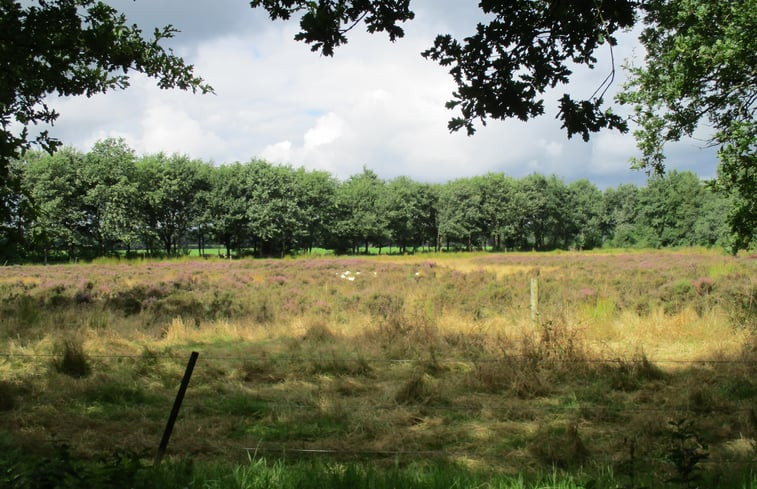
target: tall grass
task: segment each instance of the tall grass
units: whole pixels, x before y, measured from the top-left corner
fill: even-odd
[[[705,252],[673,252],[438,255],[344,258],[323,257],[286,260],[196,260],[0,269],[0,340],[2,388],[13,399],[0,414],[0,431],[6,431],[30,454],[54,435],[69,444],[77,457],[97,458],[120,446],[138,451],[154,449],[191,349],[201,353],[169,452],[177,455],[241,459],[240,446],[259,446],[273,456],[292,448],[334,449],[340,452],[430,452],[473,473],[526,473],[528,481],[554,469],[560,483],[577,485],[628,464],[626,439],[636,442],[636,465],[645,467],[646,475],[666,472],[667,420],[690,417],[708,446],[710,458],[702,463],[709,477],[726,477],[732,463],[741,475],[754,468],[753,440],[757,440],[757,381],[755,286],[757,266],[754,260]],[[540,324],[533,325],[529,311],[529,276],[540,269]],[[60,366],[73,358],[86,367],[82,376]],[[265,474],[290,470],[269,457]],[[423,461],[424,455],[404,457],[400,466]],[[235,488],[228,466],[221,480]],[[236,469],[241,478],[248,465]]]

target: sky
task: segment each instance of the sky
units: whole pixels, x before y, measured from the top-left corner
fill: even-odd
[[[138,153],[178,153],[220,164],[261,158],[271,162],[327,171],[342,180],[368,167],[387,180],[404,175],[421,182],[443,182],[497,171],[519,179],[532,173],[555,174],[569,182],[586,177],[601,188],[627,183],[644,184],[646,173],[630,169],[630,157],[638,155],[632,135],[606,131],[593,136],[587,144],[578,135],[569,141],[557,118],[557,99],[567,91],[575,98],[590,96],[611,70],[609,50],[601,50],[596,70],[577,69],[570,85],[559,87],[545,95],[545,115],[530,121],[489,121],[472,136],[447,131],[447,121],[456,114],[443,106],[455,89],[447,69],[421,57],[420,52],[431,46],[437,33],[449,33],[460,38],[472,33],[481,15],[475,0],[415,0],[410,4],[417,17],[404,25],[406,36],[392,44],[385,33],[369,34],[358,28],[350,32],[348,44],[337,49],[333,58],[311,52],[308,45],[292,40],[298,29],[297,21],[271,21],[264,10],[250,8],[246,0],[108,0],[147,33],[169,23],[181,31],[167,44],[214,88],[215,95],[157,89],[155,81],[136,73],[128,89],[87,97],[50,98],[51,105],[62,114],[50,133],[68,145],[87,152],[95,141],[109,137],[122,137]],[[690,170],[707,179],[716,176],[716,153],[692,139],[667,148],[667,169]],[[621,88],[625,75],[621,60],[644,57],[633,33],[624,33],[615,49],[617,76],[605,99]]]

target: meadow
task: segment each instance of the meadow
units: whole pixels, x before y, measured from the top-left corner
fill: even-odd
[[[332,487],[452,487],[491,487],[605,487],[684,487],[701,477],[709,487],[754,487],[757,461],[757,258],[695,249],[664,251],[442,254],[348,258],[330,256],[276,260],[187,259],[168,261],[100,260],[90,264],[0,267],[0,447],[19,464],[62,448],[75,460],[100,460],[115,453],[139,454],[126,458],[150,465],[191,350],[201,353],[168,449],[168,472],[193,460],[197,487],[303,487],[305,479],[333,480]],[[538,270],[539,320],[531,320],[529,283]],[[247,472],[269,477],[265,486],[238,482]],[[288,474],[299,482],[273,484],[273,474]]]

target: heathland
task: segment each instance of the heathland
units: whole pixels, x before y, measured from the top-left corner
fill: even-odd
[[[757,259],[689,249],[672,251],[440,254],[354,258],[331,257],[264,260],[97,261],[91,264],[2,267],[0,271],[0,445],[11,468],[0,479],[11,487],[38,487],[13,481],[35,469],[30,462],[65,451],[65,460],[97,460],[118,451],[116,466],[149,467],[191,350],[200,353],[168,450],[168,467],[188,471],[196,487],[236,487],[294,487],[310,477],[350,478],[372,478],[374,486],[450,487],[453,475],[473,474],[458,487],[527,487],[493,483],[508,477],[527,482],[547,475],[569,487],[658,487],[667,483],[687,486],[699,476],[707,487],[750,487],[757,469]],[[240,483],[247,469],[257,474],[310,473],[297,483],[258,485]],[[530,284],[538,272],[538,315],[532,316]],[[221,462],[239,467],[209,470]],[[199,478],[197,466],[211,471]]]

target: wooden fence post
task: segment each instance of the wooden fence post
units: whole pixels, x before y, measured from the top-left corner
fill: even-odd
[[[185,394],[196,362],[199,354],[198,352],[193,351],[190,356],[184,375],[171,412],[168,419],[154,462],[155,467],[160,464],[167,448],[168,443]]]
[[[533,273],[530,280],[530,300],[531,322],[534,327],[539,327],[539,313],[538,309],[539,295],[539,287],[538,278],[540,273],[538,267]]]

